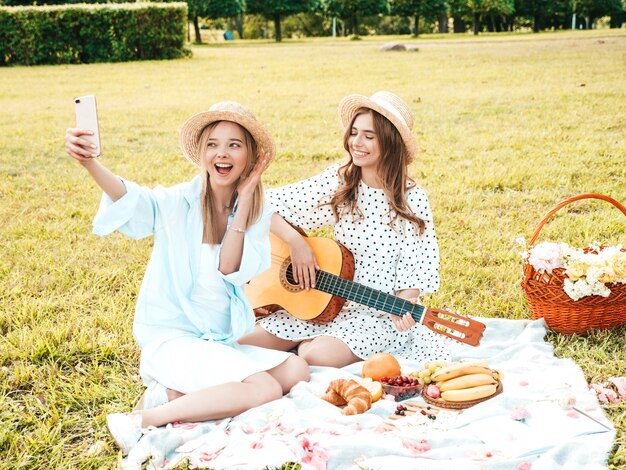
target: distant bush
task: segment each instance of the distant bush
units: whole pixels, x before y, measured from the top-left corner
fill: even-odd
[[[123,4],[107,4],[10,7],[0,7],[0,65],[24,65],[111,62],[177,58],[191,54],[184,48],[187,22],[187,3],[127,3]]]

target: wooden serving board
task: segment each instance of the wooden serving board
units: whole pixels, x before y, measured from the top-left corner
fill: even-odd
[[[392,429],[397,429],[396,424],[397,421],[416,414],[424,411],[429,415],[437,416],[440,412],[444,411],[447,413],[453,412],[459,414],[463,411],[461,410],[452,410],[439,407],[431,404],[420,402],[405,402],[403,403],[397,403],[406,407],[405,414],[404,416],[395,414],[395,410],[389,417],[385,419],[385,424]]]

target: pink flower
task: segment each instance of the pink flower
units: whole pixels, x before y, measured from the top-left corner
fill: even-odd
[[[518,470],[531,470],[532,466],[532,464],[528,462],[522,462],[516,467],[517,469]]]
[[[373,431],[376,433],[385,433],[389,431],[390,429],[387,425],[383,424],[379,424]]]
[[[283,433],[289,434],[290,433],[293,431],[293,426],[280,423],[277,426],[278,429]]]
[[[325,470],[329,456],[326,450],[321,447],[317,442],[311,443],[305,436],[301,436],[300,443],[305,453],[301,460],[302,463],[308,463],[317,470]]]
[[[175,428],[181,428],[185,430],[188,430],[193,429],[199,425],[196,423],[190,423],[184,422],[186,423],[176,422],[175,422],[171,425]]]
[[[566,413],[566,414],[568,417],[577,419],[580,418],[579,412],[578,414],[575,410],[571,410]]]
[[[589,388],[594,391],[598,399],[602,403],[616,403],[619,401],[616,393],[611,389],[607,388],[603,385],[599,384],[589,384]]]
[[[250,447],[253,449],[260,449],[264,447],[264,446],[260,439],[259,441],[254,441],[256,442],[251,443]]]
[[[431,450],[431,448],[427,440],[416,441],[406,440],[402,441],[403,446],[409,450],[411,454],[415,456]]]
[[[626,398],[626,377],[612,377],[608,379],[610,380],[609,381],[614,384],[621,399],[625,400]]]
[[[528,386],[529,383],[527,381],[523,381],[523,380],[519,382],[519,385],[522,386]]]
[[[524,408],[520,407],[516,407],[511,410],[511,414],[510,415],[511,419],[524,423],[526,418],[530,416],[529,412]]]

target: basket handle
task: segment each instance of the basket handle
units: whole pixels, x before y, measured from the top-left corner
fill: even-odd
[[[596,193],[586,193],[571,197],[559,203],[553,208],[541,219],[530,240],[528,245],[533,246],[539,235],[541,230],[550,218],[558,211],[565,206],[573,202],[584,199],[598,199],[606,201],[612,204],[626,216],[626,207],[614,199],[608,196]]]

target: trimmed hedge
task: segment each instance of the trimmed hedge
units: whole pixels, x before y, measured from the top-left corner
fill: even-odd
[[[123,4],[93,4],[15,7],[0,7],[0,65],[29,65],[108,62],[161,59],[171,59],[191,55],[185,47],[187,20],[187,3],[127,3]]]

